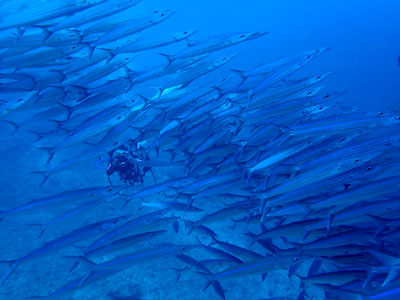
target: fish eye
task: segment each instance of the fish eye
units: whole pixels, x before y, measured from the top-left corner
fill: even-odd
[[[307,94],[308,95],[312,94],[312,91],[308,91]]]
[[[397,118],[395,119],[400,121],[400,116],[396,117]]]
[[[346,140],[347,139],[343,137],[340,139],[342,142]]]
[[[347,254],[350,252],[347,250],[345,250],[344,253]]]
[[[319,110],[322,110],[323,109],[322,105],[320,108],[319,106]]]
[[[165,16],[165,14],[161,14],[161,17]]]
[[[126,61],[129,60],[129,57],[126,57],[125,59]]]
[[[157,9],[156,11],[155,9],[154,13],[158,13]]]
[[[326,99],[330,97],[330,94],[326,94],[324,97],[324,99]]]
[[[299,261],[299,258],[297,257],[293,259],[297,262]]]
[[[121,116],[117,116],[117,119],[120,120],[121,118]]]
[[[244,35],[243,34],[239,37],[244,38]]]
[[[108,192],[112,192],[113,190],[113,188],[109,188],[108,191]]]
[[[115,225],[118,221],[118,219],[114,219],[113,222]]]
[[[368,166],[370,167],[367,167],[367,170],[368,172],[372,170],[372,167]]]
[[[380,117],[381,116],[384,115],[384,112],[379,112]]]
[[[18,100],[18,102],[22,101],[24,99],[21,98],[16,99]]]
[[[154,236],[156,234],[152,233],[151,232],[151,236]]]
[[[360,159],[359,158],[355,158],[354,161],[354,163],[359,163],[360,161]]]
[[[150,219],[147,219],[146,222],[149,223],[150,223]]]
[[[187,34],[189,32],[185,31],[184,34]]]
[[[308,54],[307,59],[310,59],[312,57],[309,55]]]
[[[183,252],[186,248],[185,247],[181,247],[181,249]]]

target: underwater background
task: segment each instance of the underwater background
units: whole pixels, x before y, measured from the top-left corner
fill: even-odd
[[[399,133],[400,25],[398,21],[399,1],[322,1],[312,0],[184,1],[180,0],[104,1],[58,0],[50,1],[0,1],[0,184],[0,281],[0,299],[396,299],[400,299],[399,203],[400,178]],[[167,45],[143,47],[165,38]],[[184,32],[189,36],[176,41],[172,34]],[[139,48],[119,52],[126,45]]]

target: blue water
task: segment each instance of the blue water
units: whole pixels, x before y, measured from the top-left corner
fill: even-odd
[[[329,79],[328,86],[339,87],[349,93],[343,98],[345,102],[355,103],[370,111],[397,107],[400,96],[398,85],[400,74],[398,59],[400,48],[398,16],[399,3],[394,0],[386,0],[381,2],[356,0],[352,1],[336,0],[320,1],[316,0],[272,1],[254,0],[231,3],[223,1],[214,1],[190,2],[176,0],[172,1],[150,1],[141,4],[143,8],[170,7],[178,12],[165,26],[178,30],[183,27],[202,28],[202,35],[241,31],[267,31],[271,34],[267,37],[238,47],[242,56],[234,62],[239,66],[255,65],[262,61],[274,59],[301,51],[308,48],[331,47],[330,51],[313,64],[308,70],[326,71],[331,70],[336,73]]]
[[[236,132],[230,139],[232,120],[249,121],[244,115],[233,113],[223,117],[191,136],[186,132],[231,101],[222,98],[218,105],[187,122],[184,115],[157,114],[161,126],[146,125],[161,104],[152,98],[157,88],[168,87],[175,78],[168,76],[133,86],[134,94],[143,95],[149,105],[138,110],[148,114],[115,138],[124,141],[131,137],[136,145],[165,130],[170,121],[180,119],[178,131],[167,131],[166,139],[160,139],[160,156],[156,147],[145,145],[152,162],[162,161],[165,165],[153,167],[154,175],[144,174],[144,183],[138,182],[128,189],[131,194],[180,177],[188,176],[195,181],[238,168],[240,174],[234,174],[235,185],[226,188],[223,182],[211,183],[203,189],[185,190],[189,184],[172,186],[148,196],[132,199],[126,207],[124,197],[102,203],[95,208],[52,226],[39,238],[40,225],[77,207],[70,204],[52,205],[9,215],[10,210],[31,201],[77,189],[110,185],[105,172],[110,154],[102,150],[73,167],[53,175],[42,185],[42,175],[33,173],[48,170],[79,154],[94,149],[93,140],[88,139],[56,152],[51,164],[47,164],[48,154],[41,147],[53,147],[67,138],[71,128],[56,130],[54,119],[61,121],[69,120],[64,115],[37,117],[35,122],[24,122],[31,116],[63,101],[59,96],[53,96],[48,104],[28,103],[1,118],[0,127],[0,209],[1,213],[0,248],[0,275],[7,271],[14,260],[71,231],[101,220],[129,214],[133,219],[160,208],[142,207],[144,201],[171,201],[188,202],[187,194],[195,195],[209,188],[215,188],[209,194],[194,201],[193,205],[202,209],[201,213],[175,209],[168,213],[168,222],[147,227],[146,230],[168,230],[166,234],[138,242],[121,250],[107,252],[94,259],[97,263],[154,247],[164,247],[167,242],[188,247],[195,244],[196,249],[183,253],[199,260],[219,258],[199,246],[198,238],[206,245],[235,254],[218,244],[204,232],[190,232],[190,223],[240,200],[256,205],[205,224],[218,234],[218,239],[250,250],[264,257],[272,255],[261,245],[252,243],[246,233],[269,229],[311,217],[302,211],[269,219],[262,230],[259,218],[249,218],[260,213],[258,202],[266,198],[256,190],[270,174],[256,173],[252,178],[247,169],[291,144],[279,136],[267,136],[260,144],[241,147],[253,132],[241,132],[243,140],[235,141]],[[400,24],[398,20],[399,2],[392,0],[377,1],[309,0],[188,1],[143,0],[128,13],[133,19],[160,9],[170,8],[176,13],[164,22],[140,33],[146,39],[184,30],[199,30],[190,40],[194,41],[228,33],[247,32],[269,32],[265,36],[214,52],[207,58],[209,62],[225,55],[236,54],[234,59],[220,69],[189,84],[189,92],[195,92],[233,74],[229,69],[250,70],[262,64],[309,50],[329,47],[328,51],[285,80],[297,80],[318,74],[333,72],[322,84],[324,93],[343,92],[330,106],[335,115],[377,116],[380,111],[398,116],[400,96],[399,82],[400,78]],[[211,285],[204,291],[209,274],[186,264],[171,254],[135,263],[103,278],[56,295],[51,299],[152,299],[222,299]],[[83,263],[69,273],[77,258],[64,256],[82,256],[82,249],[101,236],[102,232],[20,264],[0,287],[0,299],[22,300],[28,297],[49,295],[61,287],[87,275],[91,267]],[[275,265],[262,272],[219,279],[226,299],[329,299],[323,288],[310,284],[305,287],[305,298],[301,278],[288,271],[288,266]],[[305,136],[317,145],[313,158],[321,157],[333,149],[340,149],[340,144],[317,144],[328,137],[344,137],[355,144],[382,136],[395,138],[394,147],[384,153],[382,143],[372,150],[380,155],[361,156],[363,172],[355,166],[345,170],[356,178],[355,185],[398,176],[398,124],[386,126],[378,121],[377,125],[338,132]],[[11,101],[7,94],[23,95],[30,91],[28,81],[21,81],[16,90],[11,90],[5,74],[29,74],[37,82],[42,75],[51,74],[53,62],[33,69],[12,66],[22,62],[25,54],[18,54],[19,59],[10,66],[7,54],[0,56],[0,96],[3,104]],[[193,152],[193,145],[226,128],[230,128],[208,148],[234,144],[236,157],[222,169],[216,166],[227,158],[219,152],[205,159],[191,160],[181,151],[174,158],[170,155],[185,141],[190,144],[183,150]],[[381,225],[377,220],[372,226],[374,235],[362,231],[371,220],[362,220],[346,228],[366,236],[359,244],[399,257],[397,235],[384,237],[384,242],[368,244],[369,239],[375,240]],[[168,61],[157,53],[177,54],[187,46],[184,42],[142,52],[129,66],[134,71],[150,70]],[[302,169],[303,160],[287,159],[273,165],[291,169],[276,172],[278,178],[273,178],[269,188],[291,180],[308,169]],[[283,112],[274,118],[251,128],[255,130],[269,126],[272,132],[279,132],[276,125],[295,126],[306,120],[297,114],[292,121],[289,113]],[[387,215],[383,208],[377,210],[376,215],[382,217],[390,232],[397,232],[398,224],[383,218],[395,219],[400,210],[397,205],[395,213]],[[302,262],[295,271],[305,276],[318,252],[311,255],[298,254]],[[303,243],[301,234],[285,245],[285,234],[273,237],[272,242],[276,247],[290,248],[290,242]],[[329,185],[331,177],[327,177],[324,193],[307,195],[321,199],[339,192],[336,185]],[[398,185],[378,195],[376,201],[398,200]],[[359,291],[357,286],[354,293],[363,298],[351,298],[340,293],[333,299],[366,299],[376,291]],[[318,270],[318,274],[343,269],[328,261]],[[235,263],[210,264],[211,273],[217,273]],[[31,89],[40,93],[63,83],[45,84]],[[102,83],[126,76],[122,69],[108,77]],[[11,11],[0,0],[0,15],[10,17]],[[375,266],[387,266],[370,255],[364,257]],[[38,27],[33,23],[15,27],[22,32]],[[330,215],[328,211],[316,209],[316,217],[324,219]],[[364,175],[364,168],[378,169],[377,175]],[[115,173],[110,178],[115,185],[124,184]],[[115,49],[123,43],[118,39],[107,46]],[[389,287],[395,289],[400,282],[397,275]],[[41,132],[44,137],[39,142],[31,131]],[[382,276],[374,281],[377,291],[382,283]],[[246,264],[254,259],[239,255]],[[0,36],[9,38],[8,32],[2,29]],[[342,165],[344,158],[336,157],[337,164]],[[2,54],[10,46],[2,43]],[[12,124],[22,124],[15,132]],[[347,269],[366,267],[355,264]],[[221,196],[230,192],[238,197]],[[286,81],[278,81],[278,85],[285,87]],[[314,118],[329,118],[329,113]],[[383,299],[398,299],[396,294]],[[240,106],[248,109],[246,100]],[[109,132],[104,124],[102,134]],[[79,204],[87,203],[87,195]],[[84,88],[89,95],[92,87]],[[354,204],[363,206],[362,199]],[[186,141],[185,133],[193,139]],[[98,111],[94,108],[87,117]],[[351,159],[359,159],[358,152]],[[304,200],[301,204],[313,206]],[[357,278],[358,285],[365,281]],[[44,58],[39,55],[32,60]]]

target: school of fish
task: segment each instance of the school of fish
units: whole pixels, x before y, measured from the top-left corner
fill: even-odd
[[[308,50],[270,62],[261,62],[257,67],[241,70],[234,66],[235,58],[234,45],[268,37],[267,32],[243,32],[200,38],[197,30],[185,30],[164,35],[146,35],[147,30],[162,23],[175,13],[169,9],[155,10],[136,17],[135,8],[142,0],[56,1],[0,1],[0,116],[3,126],[11,127],[10,136],[17,137],[23,133],[34,135],[36,152],[43,157],[43,170],[30,170],[42,187],[71,170],[85,172],[79,167],[90,161],[93,168],[103,173],[101,156],[127,142],[148,155],[149,159],[142,162],[153,169],[154,177],[146,176],[145,183],[132,186],[122,184],[114,177],[112,185],[87,185],[48,196],[35,195],[30,202],[12,207],[2,204],[0,220],[18,215],[43,214],[56,207],[59,214],[36,225],[39,234],[31,237],[33,246],[17,257],[11,250],[8,257],[1,257],[0,280],[3,287],[20,277],[29,277],[20,266],[40,262],[43,257],[55,257],[63,263],[64,278],[70,278],[56,288],[25,296],[32,299],[62,299],[92,284],[124,272],[129,282],[129,269],[152,268],[155,272],[165,266],[171,273],[160,275],[160,282],[173,275],[174,288],[178,290],[183,278],[192,278],[211,290],[213,299],[235,299],[236,287],[254,277],[263,285],[269,285],[268,274],[284,270],[283,276],[296,286],[290,291],[261,296],[256,286],[246,285],[247,299],[400,299],[400,162],[400,114],[389,111],[366,113],[340,103],[341,92],[325,92],[323,82],[332,72],[301,78],[295,73],[326,52],[328,48]],[[159,58],[163,63],[138,69],[134,66],[144,52]],[[182,48],[172,55],[162,48],[177,44]],[[49,268],[54,258],[41,264],[41,269]],[[146,299],[164,299],[160,296],[141,295]],[[140,278],[134,282],[140,286],[147,278]]]

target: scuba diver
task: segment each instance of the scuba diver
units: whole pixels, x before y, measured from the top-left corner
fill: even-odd
[[[140,153],[137,151],[124,145],[122,145],[114,150],[110,152],[110,158],[108,161],[107,168],[106,172],[111,185],[112,185],[110,177],[113,173],[117,172],[120,178],[120,180],[131,185],[138,182],[143,183],[144,181],[143,179],[147,172],[151,171],[151,167],[145,167],[142,162],[150,160],[148,154]]]

